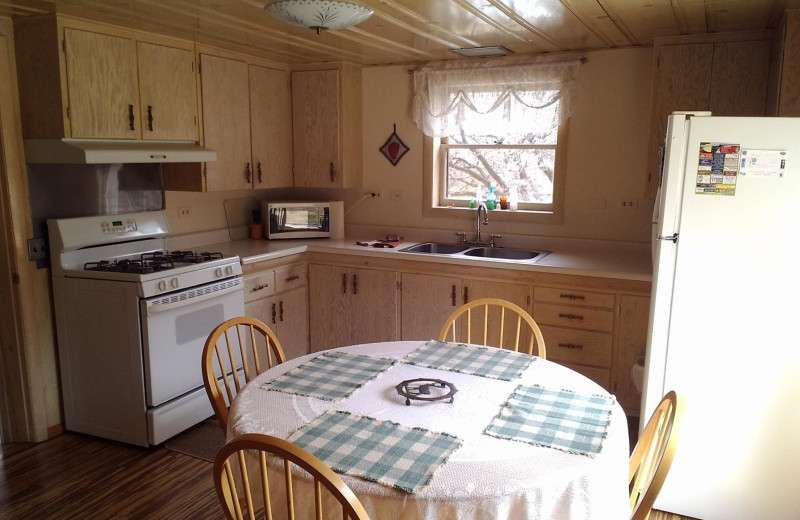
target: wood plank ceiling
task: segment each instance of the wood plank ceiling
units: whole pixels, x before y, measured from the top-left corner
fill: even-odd
[[[775,29],[785,9],[800,8],[800,0],[356,0],[374,9],[374,16],[359,25],[339,31],[325,31],[318,35],[312,30],[290,26],[272,17],[262,9],[270,0],[0,0],[0,16],[14,17],[56,12],[167,35],[266,57],[276,61],[296,64],[332,61],[346,61],[366,65],[461,59],[450,50],[465,47],[503,45],[517,54],[535,54],[646,46],[652,45],[654,38],[679,35]]]

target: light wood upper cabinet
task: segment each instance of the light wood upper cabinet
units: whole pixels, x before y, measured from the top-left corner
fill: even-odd
[[[201,52],[200,57],[204,145],[217,152],[217,161],[203,164],[165,165],[165,186],[167,190],[188,191],[218,191],[283,187],[292,186],[292,173],[291,94],[288,71],[248,63],[246,56],[233,57]]]
[[[667,118],[673,111],[710,111],[717,116],[766,116],[770,60],[771,34],[748,33],[749,40],[730,40],[734,36],[726,35],[719,36],[711,35],[657,39],[654,50],[653,88],[652,92],[645,197],[654,197],[660,181],[660,165],[662,149],[665,139]]]
[[[800,10],[787,10],[781,25],[780,40],[780,48],[779,72],[777,100],[777,115],[784,117],[800,117]]]
[[[140,117],[143,139],[195,141],[199,140],[197,118],[197,85],[193,51],[138,41],[137,48],[139,79]]]
[[[217,191],[247,189],[251,187],[252,177],[250,134],[250,120],[248,64],[242,61],[206,54],[202,54],[200,58],[202,71],[201,76],[204,138],[205,146],[217,152],[217,161],[205,163],[206,191]]]
[[[130,39],[70,28],[65,28],[64,33],[64,44],[71,138],[120,138],[135,139],[141,137],[141,125],[136,78],[136,49],[134,41]]]
[[[255,168],[253,185],[255,189],[293,186],[293,177],[292,132],[290,127],[292,118],[292,98],[289,72],[259,66],[251,65],[249,71],[251,139],[252,143],[252,160]]]
[[[341,69],[323,70],[292,71],[292,104],[294,147],[294,185],[302,187],[320,187],[345,188],[360,187],[362,178],[361,85],[361,69],[344,65]]]
[[[54,15],[42,15],[14,19],[23,132],[25,138],[94,138],[121,139],[198,140],[196,84],[193,43]]]

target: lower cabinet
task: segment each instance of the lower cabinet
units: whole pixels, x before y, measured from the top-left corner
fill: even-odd
[[[617,353],[614,362],[615,368],[613,386],[617,399],[626,410],[639,411],[641,400],[641,394],[636,388],[630,375],[631,369],[639,357],[643,357],[646,349],[650,308],[650,298],[646,296],[622,294],[620,298],[619,309],[619,320],[617,334]]]
[[[298,264],[279,268],[259,270],[245,275],[245,311],[247,315],[261,320],[274,331],[288,359],[292,359],[309,353],[309,324],[307,274],[307,264]]]
[[[309,268],[309,282],[311,289],[309,299],[311,350],[315,351],[355,344],[397,340],[399,336],[397,323],[398,311],[398,284],[399,276],[397,272],[330,265],[311,264]]]

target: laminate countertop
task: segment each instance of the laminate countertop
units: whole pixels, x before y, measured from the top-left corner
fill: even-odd
[[[457,256],[405,253],[402,249],[420,242],[404,241],[395,248],[380,248],[357,245],[356,241],[364,238],[289,240],[220,240],[221,235],[211,233],[173,236],[168,239],[169,249],[184,249],[188,248],[222,252],[227,255],[238,255],[244,265],[275,259],[308,251],[313,252],[354,255],[401,260],[467,265],[512,270],[534,271],[561,274],[643,281],[652,281],[652,266],[649,244],[590,240],[558,239],[543,240],[531,247],[523,248],[550,251],[547,255],[537,261],[515,261]]]

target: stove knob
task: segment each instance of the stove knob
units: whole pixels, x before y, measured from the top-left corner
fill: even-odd
[[[234,273],[233,272],[232,266],[227,266],[226,268],[225,266],[225,271],[226,275],[230,276]]]
[[[222,269],[220,268],[216,268],[214,272],[215,276],[216,277],[218,278],[222,276]]]
[[[172,278],[170,282],[171,287],[177,289],[179,286],[179,282],[178,278]]]
[[[166,283],[164,280],[160,280],[162,281],[159,281],[157,286],[160,292],[166,290]]]

